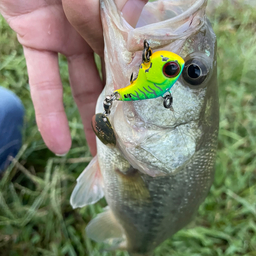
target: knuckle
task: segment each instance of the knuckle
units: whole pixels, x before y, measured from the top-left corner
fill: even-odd
[[[91,103],[96,103],[98,95],[99,95],[98,92],[86,89],[82,91],[77,93],[73,93],[73,96],[77,105],[80,107],[86,105],[93,104]]]
[[[28,82],[30,83],[30,87],[35,89],[39,91],[58,90],[62,91],[63,90],[61,85],[58,83],[53,81],[47,80],[42,80],[44,81],[40,81]]]

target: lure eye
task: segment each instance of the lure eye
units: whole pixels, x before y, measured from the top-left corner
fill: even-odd
[[[175,62],[168,62],[164,65],[163,70],[163,72],[166,77],[171,78],[176,77],[180,72],[180,66]]]
[[[183,77],[185,80],[185,81],[194,86],[199,85],[206,79],[207,75],[207,69],[205,65],[201,60],[195,59],[189,59],[185,64],[184,69],[182,73]]]

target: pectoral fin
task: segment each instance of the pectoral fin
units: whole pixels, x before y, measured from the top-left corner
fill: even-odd
[[[71,197],[70,202],[73,208],[83,207],[83,206],[96,203],[99,200],[104,196],[103,185],[102,174],[101,176],[100,168],[98,162],[97,156],[95,156],[91,161],[87,167],[85,169],[80,175],[77,180],[77,183],[72,193]]]

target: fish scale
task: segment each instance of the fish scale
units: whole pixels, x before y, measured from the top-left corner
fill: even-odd
[[[107,201],[111,207],[111,202],[120,202],[119,207],[113,206],[115,209],[116,217],[120,216],[120,222],[122,222],[124,227],[130,227],[133,223],[137,223],[139,229],[145,227],[145,224],[150,223],[151,228],[144,233],[140,241],[138,236],[133,240],[135,230],[132,227],[130,236],[129,235],[129,230],[126,235],[132,239],[127,238],[129,251],[133,251],[135,249],[129,247],[129,240],[132,247],[139,248],[145,247],[145,251],[150,251],[152,246],[152,242],[160,243],[161,242],[181,228],[182,227],[176,225],[176,218],[172,216],[179,216],[179,220],[186,219],[186,221],[181,221],[179,225],[185,225],[191,220],[186,218],[189,211],[187,208],[194,208],[193,203],[197,209],[201,202],[197,198],[193,198],[193,195],[198,192],[202,193],[202,195],[207,193],[213,178],[213,173],[215,150],[211,147],[217,137],[217,129],[208,140],[205,140],[205,150],[196,154],[191,160],[191,164],[186,166],[186,168],[176,176],[154,178],[144,174],[141,174],[150,194],[152,194],[152,203],[147,207],[138,208],[139,201],[135,201],[135,204],[129,200],[129,197],[121,198],[123,197],[116,198],[116,194],[115,191],[119,188],[123,187],[122,182],[109,184],[110,189],[109,194],[110,200]],[[163,228],[167,222],[163,221],[164,217],[161,212],[165,213],[165,217],[169,220],[172,219],[172,225],[169,224],[167,228]],[[111,174],[111,170],[115,169],[112,165],[107,171],[110,180],[114,173]],[[123,220],[123,213],[129,213],[130,221],[126,220],[128,219]],[[110,155],[106,155],[106,158],[115,157],[114,152],[109,151]],[[173,208],[169,205],[169,209],[165,209],[169,201],[174,203]],[[138,220],[138,216],[142,216],[147,211],[147,219],[142,218]],[[211,161],[205,158],[206,153],[212,155]],[[147,209],[151,209],[152,214],[148,214]],[[128,208],[123,208],[124,203],[130,207]],[[178,184],[179,188],[175,188],[175,184]],[[176,193],[172,195],[172,191],[176,191]],[[191,177],[191,179],[186,179],[186,177]],[[144,212],[142,213],[138,210],[140,209]],[[165,237],[160,237],[162,233]],[[117,182],[118,179],[112,179]],[[161,234],[158,239],[155,238]],[[180,204],[179,208],[175,207]],[[203,165],[207,162],[207,166]],[[192,181],[192,185],[188,183]],[[172,211],[172,215],[168,214]],[[131,213],[134,208],[133,214]]]
[[[141,174],[146,188],[151,195],[151,202],[139,208],[138,204],[145,204],[145,201],[130,201],[129,197],[117,197],[115,190],[124,186],[121,179],[119,183],[118,179],[112,178],[113,183],[109,184],[109,198],[108,203],[111,208],[111,202],[119,202],[118,207],[117,205],[113,205],[116,217],[120,216],[120,222],[127,231],[126,235],[128,243],[127,248],[130,252],[137,251],[138,247],[143,254],[142,248],[144,248],[145,252],[152,250],[153,242],[161,243],[161,242],[181,228],[176,222],[178,215],[179,219],[187,219],[179,223],[179,225],[185,225],[191,220],[186,218],[190,211],[188,208],[198,208],[201,202],[197,198],[193,198],[193,194],[199,192],[203,194],[208,192],[208,190],[213,178],[212,172],[214,160],[213,157],[211,162],[207,161],[208,168],[204,167],[205,159],[201,152],[196,154],[189,165],[181,172],[177,176],[161,177],[154,178],[144,174]],[[204,155],[208,152],[214,156],[215,154],[210,146],[207,149],[207,145],[216,138],[216,134],[213,134],[213,137],[205,142],[206,147],[204,151]],[[134,236],[136,226],[137,230],[143,230],[147,223],[150,223],[150,228],[145,230],[141,235],[142,236],[141,240],[138,235]],[[109,166],[107,173],[110,175],[109,179],[115,175],[110,171],[115,169],[115,166]],[[106,155],[107,158],[115,157],[113,152],[110,151],[110,155]],[[168,227],[163,228],[166,224],[165,219],[169,219]],[[173,203],[166,210],[169,201]],[[129,216],[129,220],[124,217],[124,213]],[[196,174],[204,171],[204,175],[198,175]],[[193,180],[192,184],[188,184]],[[173,195],[172,191],[176,191]],[[172,215],[168,214],[172,211]],[[137,217],[141,215],[141,219]],[[187,177],[191,177],[192,179],[186,178]],[[197,168],[201,166],[202,169]],[[191,195],[189,199],[189,194]],[[145,213],[147,213],[145,218]]]

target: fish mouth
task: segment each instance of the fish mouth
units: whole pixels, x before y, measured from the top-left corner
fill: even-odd
[[[116,6],[115,1],[109,0],[101,0],[101,5],[103,24],[107,24],[107,27],[112,21],[117,29],[122,33],[128,34],[127,46],[129,51],[137,51],[143,49],[143,43],[145,38],[153,38],[150,42],[152,48],[159,47],[159,44],[163,46],[164,44],[160,42],[165,40],[167,45],[169,40],[177,39],[185,35],[187,36],[186,32],[192,28],[195,29],[200,27],[201,22],[204,18],[207,0],[182,0],[178,1],[172,0],[167,0],[148,2],[143,9],[135,29],[125,21],[121,13]],[[109,23],[105,23],[104,21],[108,21]]]
[[[128,34],[127,47],[129,51],[137,51],[142,49],[143,42],[145,38],[148,38],[151,47],[156,48],[163,47],[170,44],[175,40],[187,37],[199,30],[205,21],[205,11],[207,3],[207,0],[203,0],[185,1],[164,0],[160,1],[147,3],[143,10],[140,18],[135,29],[134,30],[131,26]],[[150,14],[156,18],[151,20],[144,17],[151,15]]]
[[[142,12],[141,17],[136,28],[134,28],[127,23],[116,6],[115,1],[111,0],[101,0],[101,12],[104,36],[105,44],[105,63],[108,80],[107,81],[108,88],[106,89],[107,95],[120,88],[124,87],[129,84],[130,75],[136,72],[141,63],[141,52],[144,47],[144,40],[147,39],[152,50],[160,49],[173,52],[178,54],[186,39],[192,35],[197,33],[205,23],[205,11],[208,0],[160,1],[147,3]],[[155,19],[157,11],[159,13],[158,18]],[[123,83],[127,80],[127,84]]]

